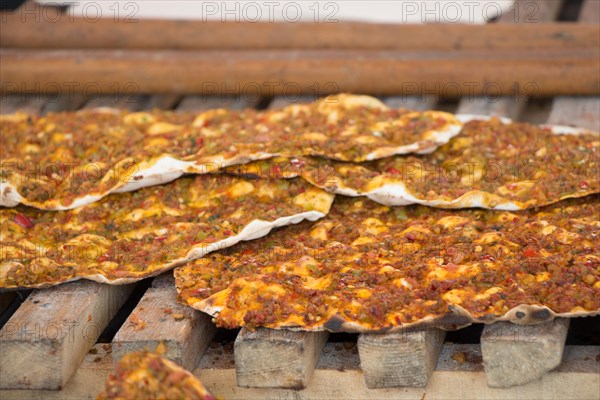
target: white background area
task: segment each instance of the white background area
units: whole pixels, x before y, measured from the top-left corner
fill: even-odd
[[[70,5],[68,13],[74,17],[82,17],[91,21],[101,18],[109,18],[133,21],[143,19],[165,19],[246,22],[314,22],[333,23],[344,21],[387,23],[484,23],[509,11],[514,5],[514,0],[364,0],[340,0],[336,1],[316,0],[229,0],[223,1],[165,0],[39,0],[38,3]],[[524,13],[536,11],[524,9]],[[529,7],[526,1],[523,7]]]

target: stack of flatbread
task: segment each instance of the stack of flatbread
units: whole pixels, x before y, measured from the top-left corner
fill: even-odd
[[[600,310],[600,135],[592,132],[526,124],[497,119],[456,116],[444,112],[391,109],[369,96],[334,95],[308,105],[294,105],[278,110],[210,110],[197,115],[158,111],[133,113],[104,109],[36,116],[21,114],[2,116],[0,205],[1,232],[0,287],[6,289],[48,286],[84,278],[111,284],[130,283],[175,268],[176,285],[182,302],[213,316],[217,325],[341,331],[382,332],[420,325],[454,328],[474,322],[510,321],[531,324],[554,318],[597,314]]]

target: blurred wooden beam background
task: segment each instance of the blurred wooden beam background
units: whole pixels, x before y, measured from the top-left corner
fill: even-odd
[[[2,93],[62,93],[66,92],[102,94],[127,93],[225,93],[274,95],[289,94],[319,95],[343,91],[377,94],[432,94],[448,97],[473,96],[511,96],[517,93],[530,96],[577,95],[594,95],[600,93],[600,28],[599,24],[549,23],[469,25],[453,24],[397,25],[347,22],[329,24],[299,23],[248,23],[158,20],[115,21],[111,18],[92,21],[37,6],[33,12],[3,12],[0,45]]]

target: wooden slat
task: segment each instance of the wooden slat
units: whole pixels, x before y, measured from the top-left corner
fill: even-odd
[[[80,93],[76,91],[66,90],[60,89],[60,92],[56,93],[56,97],[52,98],[48,97],[49,99],[45,102],[44,106],[40,112],[41,114],[45,114],[51,112],[69,111],[73,111],[78,109],[85,104],[85,96]],[[52,87],[59,87],[56,85],[52,85]]]
[[[0,114],[9,114],[17,112],[22,112],[32,114],[40,113],[46,102],[45,98],[41,95],[14,94],[12,95],[2,95],[0,101]]]
[[[208,94],[204,95],[188,95],[183,98],[177,107],[177,111],[188,112],[201,111],[218,108],[226,108],[238,110],[245,108],[251,108],[257,106],[261,100],[260,96],[256,94],[226,95],[213,95]]]
[[[496,323],[485,328],[481,337],[481,346],[486,375],[487,384],[491,387],[505,388],[528,383],[539,379],[549,371],[560,365],[562,357],[570,319],[558,319],[535,326],[519,325],[506,322]]]
[[[457,110],[457,114],[491,115],[510,118],[516,120],[521,115],[525,108],[527,102],[525,96],[521,96],[518,100],[512,97],[503,97],[490,101],[483,97],[477,97],[468,99],[464,99],[459,102],[459,106]]]
[[[288,105],[293,104],[307,104],[315,101],[320,96],[316,95],[300,95],[298,96],[277,96],[273,98],[269,105],[269,108],[274,109],[282,108]]]
[[[94,82],[96,88],[109,95],[135,81],[140,92],[155,93],[201,93],[223,87],[230,93],[285,94],[291,84],[302,93],[314,93],[340,91],[398,95],[408,91],[406,82],[418,82],[431,93],[447,94],[449,86],[468,81],[470,86],[462,88],[474,96],[489,93],[492,82],[494,92],[510,95],[517,90],[528,94],[534,81],[536,95],[595,94],[600,90],[600,80],[596,73],[600,67],[600,46],[575,48],[558,50],[538,49],[515,51],[492,50],[488,49],[451,52],[405,51],[323,50],[256,50],[224,51],[214,50],[192,51],[161,50],[153,51],[135,50],[124,52],[117,50],[41,50],[1,49],[3,81],[19,83],[15,85],[2,85],[2,91],[30,91],[41,85],[53,89],[51,82]],[[144,66],[144,74],[139,73],[140,64]],[[80,83],[75,90],[86,87]]]
[[[156,95],[152,96],[130,93],[132,94],[122,93],[117,93],[110,95],[100,95],[88,100],[82,108],[87,109],[102,107],[109,107],[134,111],[144,110],[156,108],[163,109],[171,109],[180,100],[181,96],[175,95]]]
[[[495,115],[512,119],[517,119],[524,110],[527,103],[527,97],[523,94],[508,96],[498,97],[498,93],[492,92],[487,94],[487,97],[471,97],[471,94],[465,93],[463,99],[460,101],[457,113],[462,114],[487,115]],[[531,23],[534,17],[536,22],[547,22],[554,21],[558,16],[562,4],[562,0],[538,0],[534,1],[528,0],[517,0],[513,5],[511,11],[501,17],[499,24],[518,29],[524,25],[515,25],[515,23]],[[530,94],[537,94],[535,88],[538,83],[534,80],[529,82]]]
[[[583,6],[582,6],[578,20],[580,24],[596,24],[596,25],[600,23],[600,2],[596,0],[584,0]]]
[[[91,109],[95,108],[108,107],[133,111],[137,111],[143,109],[144,96],[140,95],[134,95],[117,94],[113,95],[101,95],[89,100],[83,105],[82,109]]]
[[[155,95],[149,96],[144,103],[143,108],[150,110],[156,108],[158,109],[169,110],[179,103],[182,98],[182,96],[178,94],[168,94],[166,95]]]
[[[187,369],[194,369],[215,333],[216,329],[209,316],[177,302],[177,293],[172,275],[156,278],[154,286],[148,289],[113,340],[113,349],[115,362],[127,353],[144,349],[152,351],[164,351],[164,356],[176,362]]]
[[[363,334],[359,336],[358,343],[359,353],[366,386],[371,389],[398,387],[425,387],[434,369],[444,342],[445,332],[439,329],[428,329],[415,332],[405,332],[389,334]]]
[[[421,399],[434,400],[462,399],[466,400],[493,399],[518,399],[522,400],[541,399],[547,400],[570,399],[600,399],[597,388],[600,384],[597,362],[595,358],[600,350],[599,346],[571,346],[566,348],[563,362],[560,367],[528,385],[504,389],[490,388],[486,385],[478,345],[459,345],[447,344],[442,351],[439,362],[427,388],[396,388],[372,390],[365,386],[356,355],[338,344],[328,343],[308,387],[303,390],[244,388],[237,386],[232,354],[219,345],[209,349],[195,373],[217,397],[229,400],[285,399],[308,400],[377,400],[404,399],[417,400]],[[77,371],[62,391],[40,391],[22,390],[0,391],[0,398],[19,400],[39,400],[92,399],[104,388],[104,381],[114,367],[110,345],[94,345]]]
[[[520,19],[537,19],[538,23],[509,27],[500,25],[484,26],[468,24],[382,24],[347,22],[333,24],[295,23],[224,23],[212,21],[139,20],[134,23],[110,18],[93,21],[74,17],[67,12],[61,17],[47,18],[43,15],[37,15],[34,10],[3,13],[3,34],[0,40],[0,47],[25,48],[64,48],[83,49],[87,48],[156,49],[262,49],[266,48],[339,49],[394,49],[403,50],[426,49],[452,50],[489,48],[502,49],[566,48],[597,40],[594,27],[581,27],[574,24],[548,24],[540,23],[539,15],[544,11],[544,2],[539,2],[543,9],[532,14],[531,7],[520,7]]]
[[[264,329],[260,328],[253,331],[243,328],[237,336],[234,347],[235,362],[237,385],[242,387],[281,388],[301,389],[307,386],[328,336],[328,332],[314,332],[279,330]]]
[[[600,133],[600,120],[599,116],[600,110],[600,97],[560,97],[554,99],[552,109],[548,120],[548,124],[553,124],[586,128]]]
[[[88,282],[75,282],[32,293],[0,331],[0,389],[44,389],[57,390],[65,385],[107,324],[124,302],[131,291],[131,286],[111,286]]]
[[[392,108],[402,108],[421,111],[435,108],[437,102],[435,96],[426,95],[420,96],[413,96],[408,95],[404,96],[392,96],[384,98],[383,101],[385,104]]]

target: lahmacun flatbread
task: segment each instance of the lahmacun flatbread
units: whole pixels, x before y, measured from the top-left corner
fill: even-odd
[[[445,210],[421,206],[387,207],[365,199],[337,197],[328,216],[314,223],[307,222],[284,228],[256,241],[241,243],[174,269],[180,300],[194,308],[212,315],[218,327],[233,328],[242,326],[315,330],[371,332],[395,331],[414,326],[429,325],[445,328],[457,328],[473,322],[488,323],[505,320],[523,324],[536,323],[554,318],[592,315],[600,313],[600,197],[591,197],[567,200],[544,208],[527,210],[517,213],[476,209],[462,210]]]
[[[115,372],[110,375],[106,382],[104,391],[97,396],[96,400],[139,400],[144,399],[149,400],[178,399],[201,400],[212,400],[216,399],[204,386],[198,378],[175,363],[157,354],[149,352],[137,352],[127,354],[117,363]]]
[[[322,217],[328,212],[334,196],[314,187],[299,179],[290,181],[246,180],[224,176],[198,175],[179,179],[169,184],[147,188],[131,193],[115,194],[95,203],[74,210],[51,212],[24,207],[0,209],[1,231],[0,288],[44,287],[83,278],[111,284],[124,284],[158,274],[184,262],[200,257],[209,252],[232,245],[242,240],[249,240],[266,235],[272,228],[292,223],[297,223],[304,219],[315,220]]]
[[[318,156],[347,161],[371,160],[396,154],[431,152],[458,133],[462,125],[453,115],[437,111],[414,112],[401,109],[390,109],[376,99],[368,96],[336,95],[305,105],[292,105],[280,110],[210,110],[197,115],[160,111],[129,113],[106,108],[74,112],[52,113],[42,117],[19,114],[1,116],[0,154],[2,161],[0,189],[0,205],[10,207],[23,204],[42,209],[61,210],[74,208],[97,201],[109,193],[130,191],[171,181],[186,173],[202,174],[232,165],[279,156]]]
[[[512,123],[495,119],[487,121],[477,119],[466,124],[460,134],[431,154],[420,156],[397,156],[362,164],[337,162],[313,158],[298,158],[289,160],[280,158],[231,167],[225,170],[237,174],[276,177],[292,177],[300,175],[313,184],[334,193],[350,196],[364,196],[386,205],[420,204],[441,208],[465,208],[474,207],[505,210],[517,210],[546,205],[568,198],[575,198],[600,192],[600,134],[566,127],[536,126],[524,123]]]

